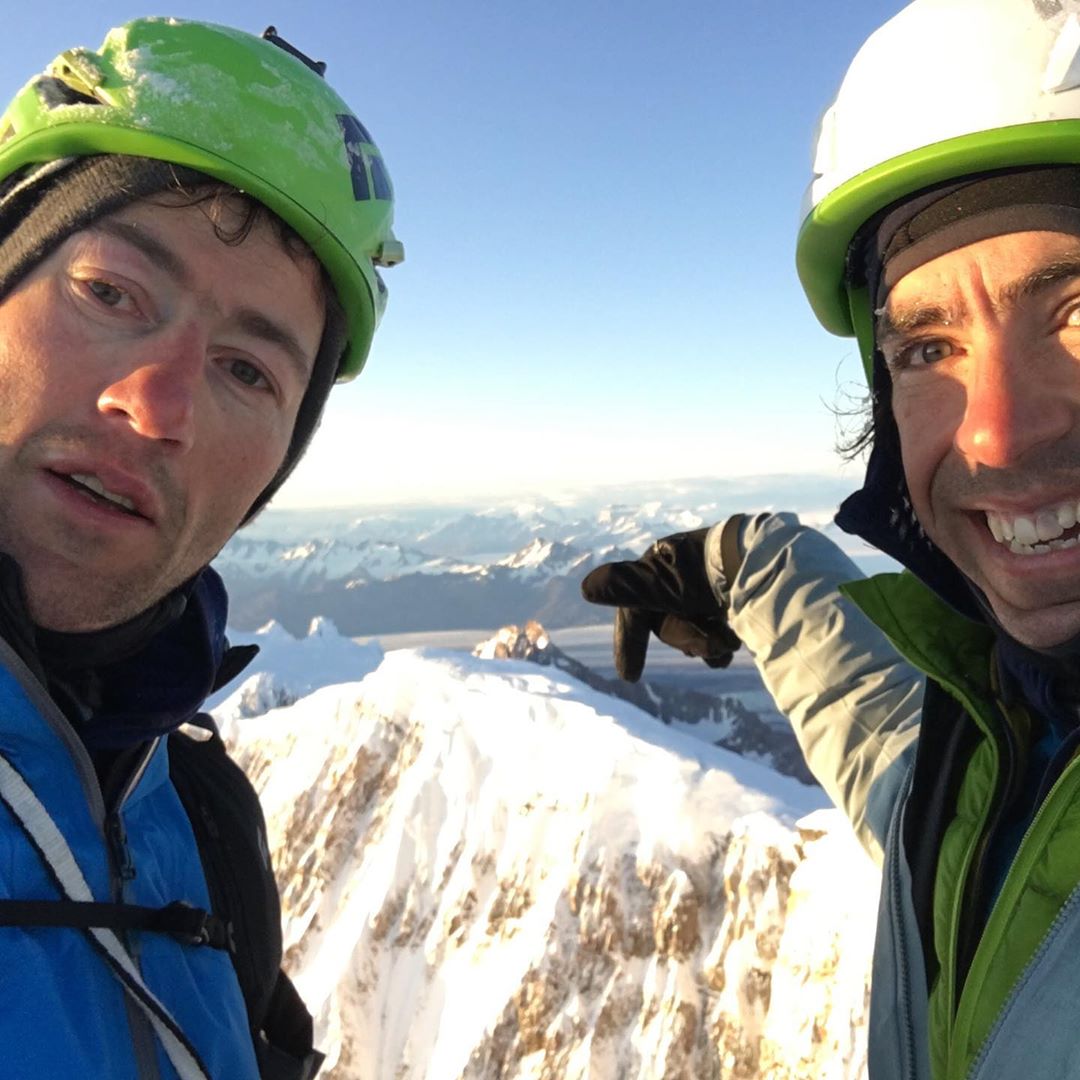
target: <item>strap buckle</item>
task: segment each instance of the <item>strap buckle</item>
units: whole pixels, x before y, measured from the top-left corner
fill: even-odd
[[[210,912],[193,906],[185,901],[174,901],[161,910],[162,914],[170,916],[168,931],[173,937],[187,944],[199,946],[203,945],[226,950],[235,956],[236,949],[233,925]]]

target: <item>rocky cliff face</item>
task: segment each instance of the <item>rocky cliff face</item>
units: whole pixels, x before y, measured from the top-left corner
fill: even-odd
[[[592,691],[565,673],[514,660],[497,662],[433,653],[390,653],[362,683],[326,689],[266,716],[230,719],[226,734],[261,793],[270,826],[285,907],[287,963],[314,1013],[330,1079],[411,1080],[742,1078],[854,1078],[863,1073],[868,954],[876,896],[875,873],[833,811],[821,810],[821,793],[755,764],[671,732],[637,710]]]

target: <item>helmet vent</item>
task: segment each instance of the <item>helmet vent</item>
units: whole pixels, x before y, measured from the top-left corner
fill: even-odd
[[[50,110],[55,108],[80,104],[101,105],[101,101],[94,97],[83,93],[61,79],[53,76],[43,75],[36,80],[35,87],[43,105]]]
[[[1080,84],[1080,21],[1074,13],[1066,20],[1050,53],[1043,79],[1042,90],[1047,93],[1059,93],[1074,89]]]
[[[303,62],[306,66],[321,77],[325,75],[327,64],[323,61],[315,61],[283,38],[279,36],[275,26],[267,26],[261,37]]]

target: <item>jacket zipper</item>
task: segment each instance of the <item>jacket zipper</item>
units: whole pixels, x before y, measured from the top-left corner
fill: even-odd
[[[160,740],[155,739],[144,748],[140,758],[132,769],[113,807],[106,812],[105,830],[113,866],[115,898],[121,901],[127,900],[128,883],[136,877],[136,871],[121,813],[128,799],[143,778]]]
[[[901,1025],[901,1059],[902,1077],[917,1078],[916,1064],[917,1056],[915,1034],[911,1016],[910,973],[908,959],[908,946],[903,920],[899,915],[903,899],[900,881],[901,834],[900,819],[901,815],[897,814],[890,823],[890,835],[887,840],[890,857],[889,873],[890,895],[894,917],[894,925],[897,941],[896,951],[899,980],[903,992],[899,997],[900,1005],[899,1010]],[[911,789],[914,765],[909,770],[899,805],[905,806]]]
[[[945,689],[952,692],[968,715],[991,741],[997,760],[994,764],[994,791],[976,831],[975,836],[964,856],[961,875],[965,884],[961,894],[953,903],[950,916],[948,941],[952,943],[942,963],[940,978],[944,979],[948,1007],[945,1020],[944,1045],[948,1074],[955,1040],[956,1021],[963,983],[966,979],[972,958],[977,950],[978,937],[969,932],[970,923],[964,923],[974,910],[976,891],[972,886],[980,884],[986,848],[985,841],[990,828],[996,825],[1005,785],[1004,757],[1011,757],[1004,740],[974,702],[984,702],[984,696],[969,681],[951,682],[929,672],[930,677],[938,680]],[[927,944],[935,948],[936,940]],[[961,970],[961,956],[965,958]],[[963,969],[964,981],[959,977]]]
[[[965,1074],[966,1079],[974,1077],[988,1055],[990,1047],[1008,1012],[1026,981],[1026,977],[1044,957],[1056,935],[1080,902],[1080,884],[1072,890],[1056,915],[1004,1000],[986,1037],[983,1041],[978,1054]],[[1064,785],[1067,779],[1075,770],[1067,767],[1044,799],[1022,839],[1016,858],[1013,863],[1013,870],[1018,865],[1021,853],[1024,852],[1044,815],[1044,808],[1050,805],[1058,788]],[[1025,871],[1021,876],[1026,878],[1029,867],[1021,867]],[[1006,898],[1004,889],[1000,899]]]
[[[1056,936],[1080,903],[1080,886],[1076,886],[1073,890],[1053,921],[998,1012],[988,1034],[965,1076],[965,1080],[973,1080],[984,1065],[990,1053],[990,1049],[1022,987],[1027,982],[1026,977],[1041,961],[1048,951]]]
[[[988,812],[979,836],[968,871],[958,918],[956,942],[955,974],[951,1007],[954,1015],[959,1005],[959,1000],[985,925],[982,915],[988,853],[1004,818],[1005,812],[1015,796],[1019,772],[1016,766],[1016,742],[1009,725],[1006,721],[993,736],[998,754],[998,770]]]
[[[126,883],[135,878],[135,866],[131,856],[126,833],[120,814],[112,810],[106,819],[106,830],[114,872],[114,901],[118,902],[122,901]]]
[[[141,756],[132,769],[115,803],[106,813],[104,828],[112,873],[112,889],[114,902],[130,901],[130,883],[136,878],[136,870],[122,816],[123,807],[143,777],[160,740],[155,739],[143,749]],[[157,1057],[157,1040],[149,1020],[125,995],[125,1003],[131,1031],[132,1047],[138,1075],[143,1080],[161,1080]],[[137,969],[141,971],[141,958],[138,937],[118,929],[117,933]]]
[[[129,797],[141,781],[160,740],[155,738],[144,748],[140,757],[131,770],[115,803],[107,812],[104,824],[113,875],[113,897],[116,902],[130,902],[130,882],[136,878],[136,870],[122,816],[122,812]],[[137,939],[121,931],[120,936],[138,966]]]

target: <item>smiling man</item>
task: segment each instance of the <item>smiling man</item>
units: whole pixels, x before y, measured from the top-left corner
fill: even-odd
[[[270,29],[260,38],[207,24],[147,18],[110,32],[100,50],[71,49],[23,87],[0,121],[0,772],[0,1018],[5,1076],[96,1078],[306,1078],[318,1067],[309,1017],[280,970],[280,916],[257,799],[215,735],[198,742],[177,730],[194,720],[206,696],[238,673],[249,655],[225,642],[226,599],[209,563],[233,533],[264,506],[302,456],[334,382],[354,377],[362,367],[387,296],[377,268],[401,261],[386,167],[366,130],[324,80],[322,68]]]
[[[865,483],[840,509],[837,523],[901,562],[906,572],[862,580],[834,545],[787,514],[738,515],[708,530],[665,538],[641,560],[599,568],[583,584],[587,598],[617,606],[616,661],[628,678],[640,675],[650,634],[720,667],[745,643],[782,710],[789,715],[811,767],[884,869],[872,984],[868,1069],[873,1080],[1011,1080],[1080,1077],[1080,524],[1080,4],[1066,0],[915,0],[861,48],[822,121],[797,255],[801,279],[816,314],[827,330],[857,337],[871,390],[872,420],[863,440],[870,450]]]
[[[1045,170],[1013,174],[995,181],[1021,199],[1030,199],[1041,229],[995,235],[997,216],[983,211],[979,223],[989,236],[932,259],[905,273],[890,290],[878,322],[877,343],[892,386],[892,412],[899,435],[904,472],[916,517],[937,548],[957,566],[1012,638],[1038,650],[1054,648],[1080,634],[1080,551],[1076,551],[1080,466],[1080,235],[1069,231],[1080,211],[1063,211],[1053,232],[1049,205],[1034,202],[1043,192],[1025,190],[1030,183],[1044,186],[1053,175],[1075,190],[1077,169]],[[973,197],[980,184],[950,195],[956,206]],[[1009,207],[1010,224],[1021,224],[1025,212],[1019,202]],[[934,235],[945,242],[951,230],[946,226]]]

